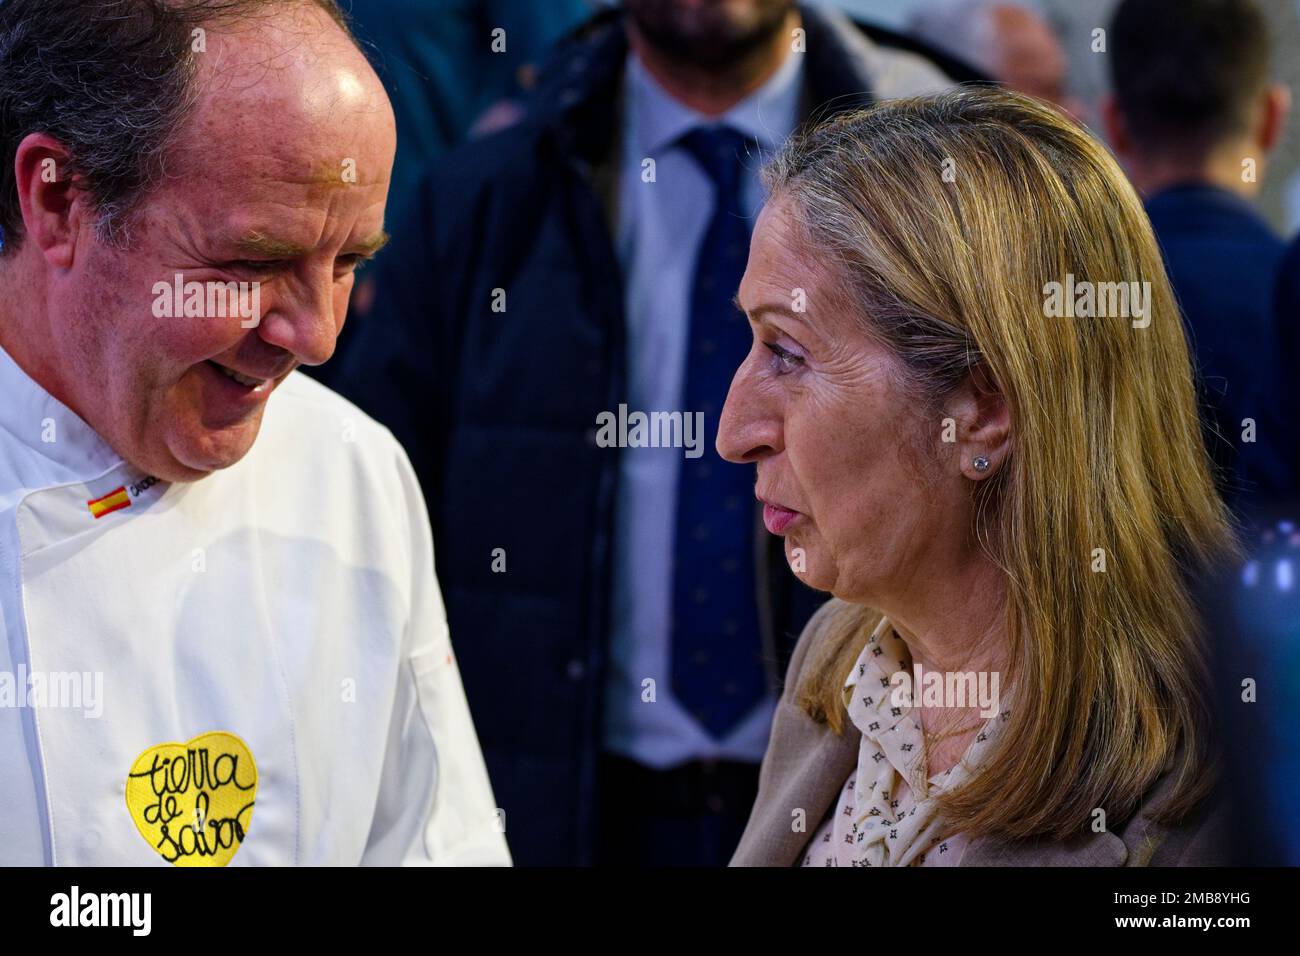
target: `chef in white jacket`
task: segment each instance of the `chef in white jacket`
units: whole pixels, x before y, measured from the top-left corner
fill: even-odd
[[[423,499],[406,456],[388,431],[294,368],[328,359],[342,323],[356,265],[379,247],[395,138],[385,92],[325,0],[237,7],[217,21],[125,17],[85,3],[81,23],[48,0],[7,0],[0,9],[0,96],[21,106],[0,132],[15,173],[0,203],[0,642],[0,865],[509,864],[502,812],[496,808],[447,633]]]

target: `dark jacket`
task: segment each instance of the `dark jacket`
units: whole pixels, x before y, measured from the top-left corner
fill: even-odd
[[[1203,184],[1190,184],[1164,189],[1145,203],[1182,311],[1199,376],[1198,384],[1208,447],[1224,475],[1220,485],[1228,501],[1247,511],[1259,500],[1283,497],[1296,490],[1291,448],[1296,442],[1297,426],[1286,418],[1277,366],[1278,340],[1273,324],[1274,288],[1284,244],[1244,200],[1223,189]],[[1255,442],[1242,442],[1242,420],[1256,420]]]
[[[1300,365],[1300,235],[1296,235],[1288,245],[1278,266],[1278,271],[1273,328],[1278,344],[1276,365],[1282,394],[1281,417],[1288,427],[1285,437],[1293,478],[1300,478],[1300,391],[1295,381]],[[1278,494],[1278,498],[1294,503],[1300,500],[1300,482],[1293,481],[1289,494]]]
[[[518,864],[591,864],[597,808],[596,769],[602,734],[602,694],[609,646],[613,524],[619,450],[595,445],[597,415],[627,401],[623,286],[610,232],[617,173],[615,142],[626,41],[619,13],[601,15],[556,54],[542,73],[528,116],[519,125],[451,153],[427,177],[411,209],[398,210],[393,244],[377,266],[375,308],[358,322],[333,385],[390,428],[409,452],[428,500],[443,592],[460,669],[514,857]],[[791,575],[775,538],[757,571],[771,686],[775,692],[798,634],[820,598]],[[859,61],[834,21],[807,11],[806,103],[848,108],[870,99]]]

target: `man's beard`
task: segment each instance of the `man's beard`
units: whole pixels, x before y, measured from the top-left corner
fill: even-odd
[[[780,31],[795,0],[753,0],[753,11],[742,17],[729,16],[721,0],[706,0],[698,6],[685,5],[679,0],[625,0],[626,12],[646,41],[667,58],[703,68],[714,68],[737,62],[769,42]]]

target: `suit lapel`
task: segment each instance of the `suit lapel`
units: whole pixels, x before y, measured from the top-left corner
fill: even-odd
[[[790,866],[798,863],[803,851],[857,763],[860,734],[850,723],[841,737],[825,725],[816,723],[789,701],[781,701],[774,724],[773,740],[781,740],[783,746],[770,750],[754,809],[731,865]]]

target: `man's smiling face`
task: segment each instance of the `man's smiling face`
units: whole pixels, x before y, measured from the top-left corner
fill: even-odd
[[[50,286],[49,319],[59,393],[126,461],[167,480],[193,480],[239,461],[255,441],[268,396],[298,364],[318,365],[330,357],[345,318],[355,266],[384,243],[384,212],[395,145],[394,117],[381,84],[361,54],[326,14],[312,6],[296,4],[250,23],[208,32],[206,52],[197,54],[200,98],[185,119],[167,158],[168,177],[143,199],[123,249],[104,244],[95,236],[93,216],[80,217],[72,266]],[[184,282],[259,283],[260,323],[245,328],[240,316],[155,318],[156,283],[172,285],[178,272]]]

